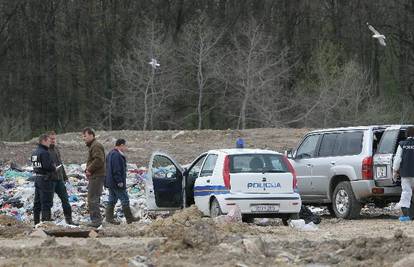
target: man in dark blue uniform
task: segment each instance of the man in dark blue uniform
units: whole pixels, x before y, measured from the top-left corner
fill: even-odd
[[[35,174],[35,194],[33,211],[34,221],[35,226],[40,222],[40,213],[41,215],[41,221],[51,221],[51,209],[53,205],[54,187],[53,180],[52,182],[51,177],[52,173],[56,172],[56,167],[53,162],[50,156],[48,149],[50,145],[50,137],[46,134],[42,134],[39,138],[39,142],[36,150],[32,154],[31,159],[33,167]]]
[[[399,176],[401,177],[401,184],[402,190],[400,200],[397,206],[401,208],[403,215],[399,217],[399,221],[409,221],[411,220],[409,212],[411,204],[413,183],[414,179],[414,127],[408,127],[407,132],[407,140],[400,142],[394,159],[393,167],[394,173],[394,180]]]

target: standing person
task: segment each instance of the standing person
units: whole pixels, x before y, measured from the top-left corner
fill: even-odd
[[[409,212],[411,204],[412,192],[412,182],[414,178],[414,127],[409,127],[407,130],[407,139],[400,142],[395,157],[393,165],[394,174],[393,175],[395,180],[399,175],[401,178],[401,184],[402,190],[400,200],[398,204],[401,208],[403,215],[399,217],[399,221],[409,221],[411,220]]]
[[[105,187],[107,187],[109,191],[109,197],[108,202],[105,213],[106,221],[113,224],[120,224],[114,218],[114,208],[118,200],[120,200],[125,217],[128,224],[140,220],[133,217],[130,207],[129,199],[128,194],[126,190],[126,173],[127,169],[126,158],[124,154],[127,150],[126,141],[123,139],[118,139],[115,144],[114,149],[109,152],[106,158],[106,170]]]
[[[71,206],[68,199],[67,189],[66,188],[65,183],[68,179],[67,175],[63,166],[60,151],[56,145],[56,132],[52,131],[49,134],[50,142],[49,151],[51,159],[57,167],[57,171],[52,173],[52,178],[54,185],[54,192],[57,194],[61,201],[66,223],[72,225],[76,225],[72,219],[72,211]]]
[[[95,227],[99,227],[102,222],[102,217],[100,211],[100,198],[102,194],[104,181],[105,177],[105,154],[103,145],[98,142],[95,138],[95,133],[93,129],[89,128],[85,128],[82,132],[83,136],[83,140],[89,149],[88,156],[85,173],[88,180],[89,180],[88,189],[88,194],[87,199],[91,222],[88,226]]]
[[[34,222],[35,225],[40,222],[40,214],[42,221],[51,221],[51,209],[53,205],[53,200],[54,190],[53,183],[51,179],[52,173],[56,172],[56,168],[53,162],[50,157],[48,150],[50,143],[50,137],[46,134],[42,134],[39,138],[38,146],[37,147],[32,154],[31,159],[32,164],[35,175],[35,194],[33,210]]]

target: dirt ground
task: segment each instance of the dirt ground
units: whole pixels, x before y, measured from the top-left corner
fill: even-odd
[[[396,211],[371,208],[364,208],[361,219],[350,221],[333,218],[325,213],[322,217],[322,222],[315,231],[303,231],[282,225],[280,220],[273,218],[267,226],[260,226],[258,220],[253,224],[240,223],[226,224],[215,223],[212,219],[203,217],[193,206],[164,219],[160,218],[148,225],[137,222],[130,225],[104,226],[96,238],[78,238],[30,237],[22,233],[14,237],[0,235],[0,266],[210,266],[359,266],[413,266],[414,252],[414,230],[413,223],[399,223]],[[0,226],[16,233],[16,224]]]
[[[28,236],[33,230],[31,226],[16,222],[6,217],[0,217],[0,266],[240,266],[385,266],[414,266],[414,222],[402,223],[397,220],[399,213],[391,208],[377,209],[372,207],[364,208],[360,219],[349,221],[331,217],[326,211],[322,213],[322,222],[315,231],[303,231],[282,225],[281,220],[273,219],[264,226],[259,225],[261,221],[257,219],[253,224],[238,223],[228,224],[215,223],[212,219],[203,217],[195,208],[191,207],[166,218],[159,218],[147,225],[139,222],[130,225],[104,226],[95,238],[41,237]],[[281,151],[294,146],[307,129],[253,129],[242,131],[168,131],[138,132],[134,131],[98,132],[98,138],[108,150],[116,138],[126,138],[130,148],[128,156],[130,162],[136,163],[140,166],[147,166],[152,151],[161,150],[170,153],[181,163],[186,163],[205,150],[223,147],[233,147],[237,136],[245,139],[248,147],[270,148]],[[86,156],[86,150],[78,132],[59,135],[60,144],[66,163],[82,163]],[[33,140],[25,143],[0,143],[0,162],[12,160],[21,164],[25,164],[35,144]]]

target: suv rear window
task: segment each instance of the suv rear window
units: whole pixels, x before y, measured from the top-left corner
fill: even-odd
[[[242,154],[238,155],[230,155],[230,173],[243,173],[248,172],[246,173],[269,172],[288,172],[288,168],[283,160],[283,156],[279,155],[271,154]]]
[[[394,130],[390,131],[385,131],[381,139],[377,153],[382,154],[390,154],[394,153],[395,148],[397,139],[397,136],[399,132],[398,130]]]
[[[344,155],[356,155],[360,154],[362,150],[362,146],[363,132],[343,132],[339,137],[337,141],[338,145],[336,150],[334,154],[343,156]]]

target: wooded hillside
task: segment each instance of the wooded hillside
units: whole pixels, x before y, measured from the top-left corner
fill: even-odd
[[[411,122],[414,117],[414,4],[412,0],[390,1],[385,0],[321,1],[277,0],[151,0],[1,0],[0,6],[0,140],[18,140],[27,139],[45,130],[55,129],[59,132],[76,131],[86,126],[92,126],[104,130],[129,129],[147,130],[156,129],[215,129],[265,127],[321,127],[358,124]],[[367,21],[386,37],[387,47],[380,46],[367,27]],[[149,63],[153,57],[159,62],[160,68],[153,68]]]

